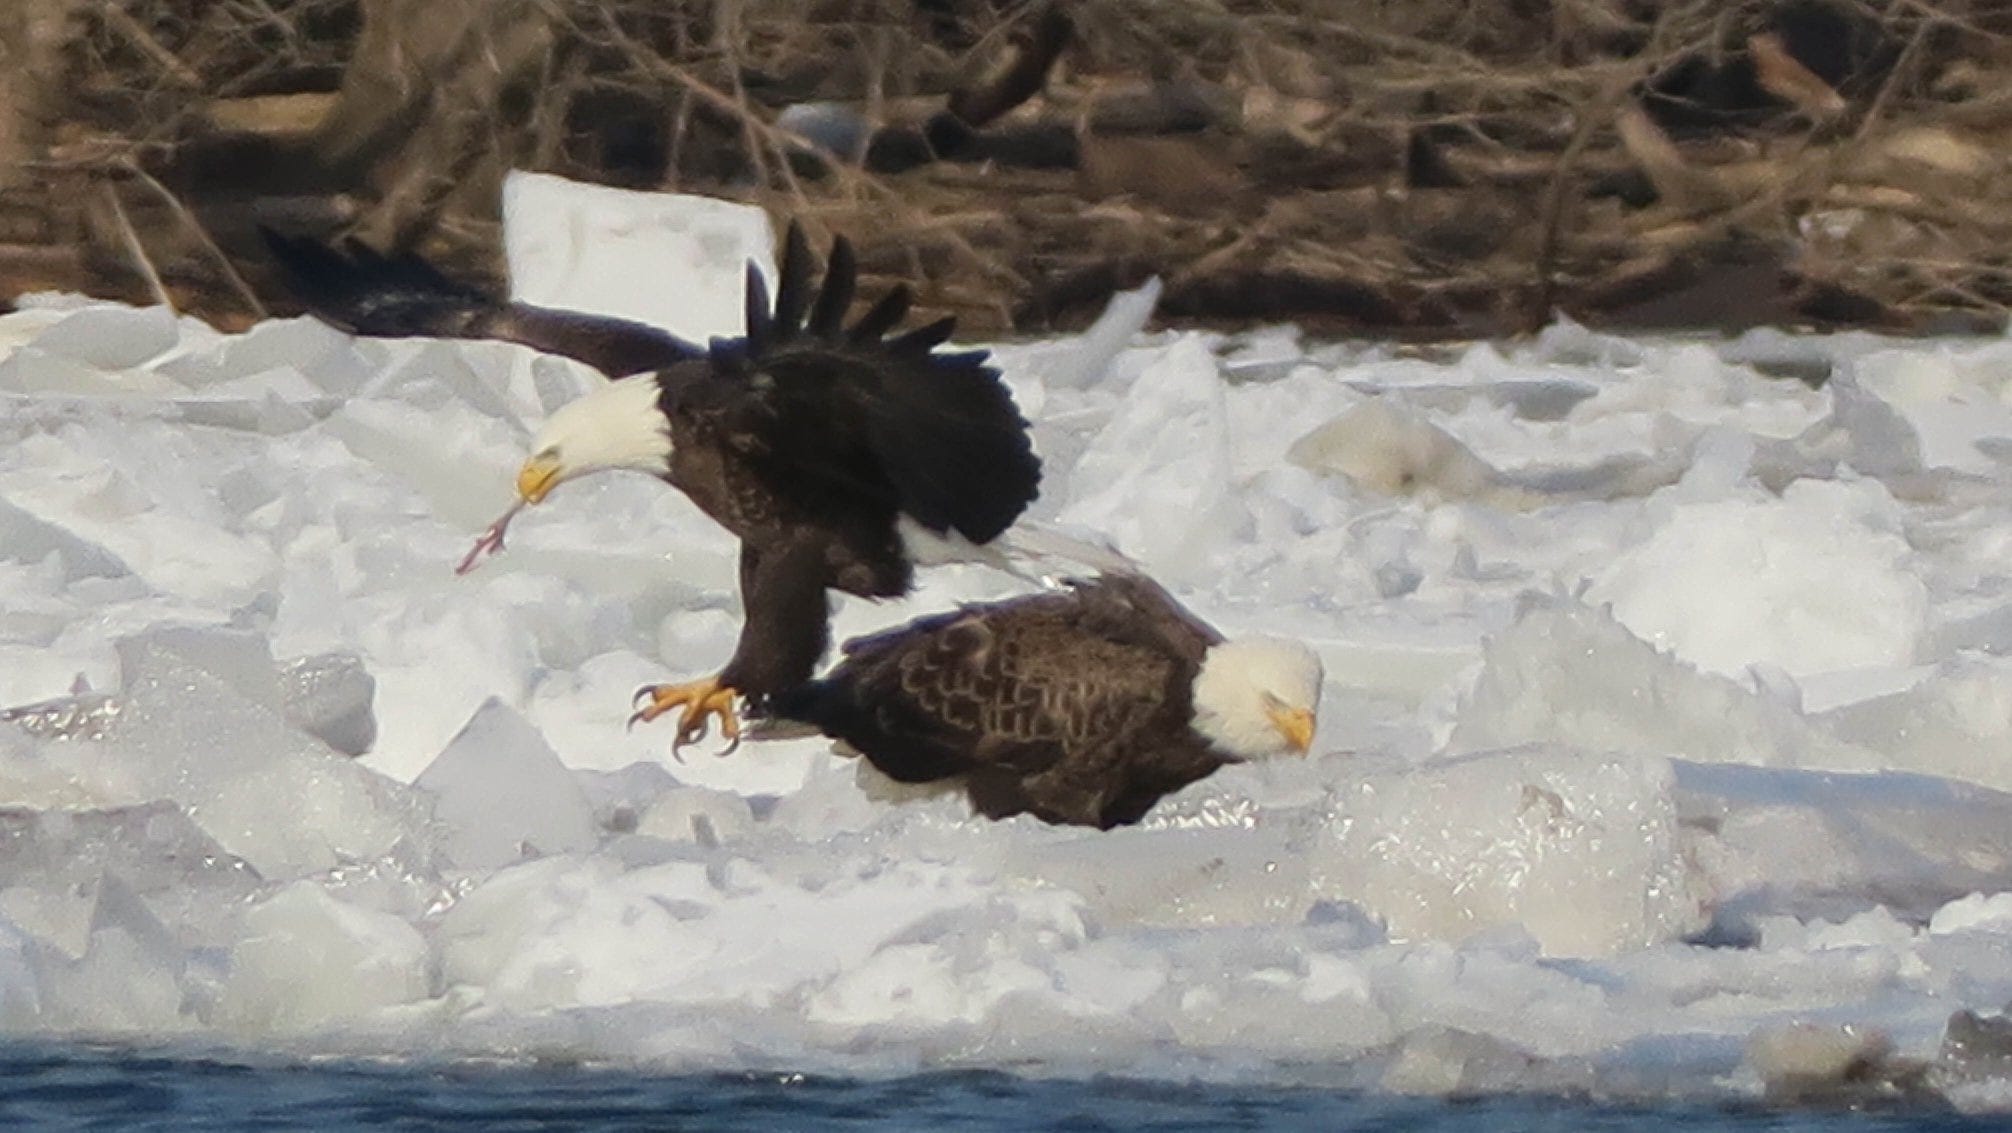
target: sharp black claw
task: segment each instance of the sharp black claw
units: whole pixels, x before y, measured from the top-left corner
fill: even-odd
[[[640,687],[632,697],[632,705],[636,704],[645,699],[654,699],[658,685],[645,685]]]

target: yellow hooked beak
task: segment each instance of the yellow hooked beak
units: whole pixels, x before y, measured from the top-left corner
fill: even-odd
[[[518,494],[526,504],[539,504],[561,479],[561,467],[558,458],[548,452],[531,456],[521,467],[516,483]]]
[[[1312,711],[1301,708],[1285,708],[1280,705],[1267,708],[1271,721],[1296,754],[1304,756],[1310,749],[1316,727],[1316,717]]]

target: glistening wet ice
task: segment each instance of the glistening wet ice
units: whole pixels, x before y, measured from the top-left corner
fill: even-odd
[[[712,672],[736,633],[733,542],[675,493],[640,475],[570,483],[516,522],[508,550],[462,578],[451,567],[504,504],[530,427],[598,377],[506,345],[354,341],[307,321],[274,321],[233,337],[157,312],[55,299],[0,321],[0,705],[33,706],[0,730],[0,1026],[19,1043],[175,1044],[270,1059],[243,1074],[388,1074],[395,1093],[472,1064],[616,1068],[577,1085],[660,1096],[780,1068],[841,1090],[1084,1090],[1048,1079],[1204,1083],[1211,1104],[1317,1086],[1409,1118],[1403,1097],[1597,1097],[1722,1118],[1726,1100],[1997,1110],[2012,1104],[2004,1008],[2012,998],[2012,639],[2011,344],[1754,333],[1734,340],[1623,338],[1560,323],[1527,343],[1432,350],[1308,342],[1292,330],[1125,335],[1102,357],[1074,338],[1003,346],[999,356],[1048,463],[1039,521],[1104,533],[1225,632],[1299,635],[1321,652],[1329,678],[1313,757],[1226,769],[1115,833],[974,820],[958,798],[896,792],[809,738],[671,760],[662,730],[622,727],[638,684]],[[932,570],[910,600],[836,606],[841,638],[1027,584],[974,565]],[[85,1062],[121,1079],[151,1055]]]

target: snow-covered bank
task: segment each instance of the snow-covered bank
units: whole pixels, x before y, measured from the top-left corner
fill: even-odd
[[[938,1065],[1339,1081],[1406,1090],[1744,1091],[1836,1052],[1798,1025],[1879,1030],[1898,1060],[1933,1060],[1952,1012],[1998,1013],[2012,984],[2012,471],[2012,344],[1756,334],[1733,342],[1620,340],[1560,324],[1532,344],[1439,351],[1304,343],[1291,332],[1144,335],[1105,368],[1083,365],[1072,340],[1005,346],[999,354],[1047,462],[1038,518],[1104,530],[1224,631],[1296,634],[1321,650],[1329,675],[1314,759],[1232,769],[1167,800],[1141,827],[1106,833],[970,820],[955,797],[896,798],[812,739],[670,761],[666,729],[622,727],[637,684],[713,670],[736,631],[733,542],[677,494],[642,476],[570,483],[516,525],[508,551],[462,579],[450,567],[504,503],[529,427],[596,377],[504,345],[352,341],[308,321],[274,322],[230,338],[161,313],[82,303],[0,317],[0,705],[41,704],[0,737],[0,1026],[8,1031],[410,1054],[551,1054],[680,1068],[782,1066],[874,1072]],[[1025,585],[980,567],[936,569],[907,602],[838,606],[841,637]],[[2012,1100],[1988,1058],[1938,1069],[1966,1105]],[[1828,373],[1821,389],[1767,372]]]

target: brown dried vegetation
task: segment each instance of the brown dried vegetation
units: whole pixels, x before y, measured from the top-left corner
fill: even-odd
[[[925,304],[963,316],[968,334],[1079,324],[1114,287],[1164,275],[1166,314],[1191,321],[1298,319],[1333,332],[1457,337],[1524,332],[1559,312],[1615,325],[1853,324],[1911,330],[2000,325],[2012,302],[2012,188],[2002,173],[2012,112],[2012,9],[1982,0],[1188,0],[10,0],[27,18],[0,24],[0,298],[51,285],[141,300],[155,294],[228,325],[284,300],[267,292],[253,225],[353,235],[381,248],[419,248],[472,275],[498,273],[497,188],[509,167],[540,169],[605,183],[733,195],[850,235],[868,273],[919,281]],[[785,107],[812,101],[843,104],[878,128],[843,159],[817,156],[777,122]]]

